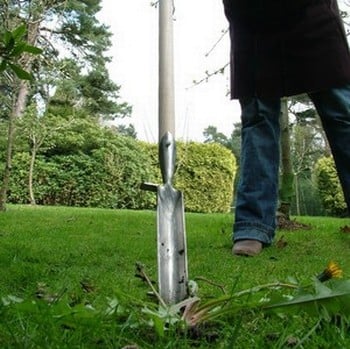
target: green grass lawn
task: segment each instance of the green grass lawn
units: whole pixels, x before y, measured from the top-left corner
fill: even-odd
[[[151,279],[156,280],[157,269],[156,254],[156,212],[52,207],[9,206],[8,211],[0,213],[0,297],[15,296],[33,303],[41,293],[46,296],[57,295],[71,305],[90,305],[96,309],[106,308],[109,299],[119,297],[123,294],[148,302],[148,286],[134,275],[136,262],[143,263]],[[162,338],[153,333],[152,327],[138,326],[131,320],[138,315],[129,313],[113,320],[97,319],[71,319],[72,325],[63,324],[54,307],[18,308],[0,304],[0,348],[122,348],[128,344],[137,343],[139,348],[272,348],[296,347],[303,348],[350,348],[349,328],[324,320],[326,325],[319,323],[320,319],[302,315],[283,317],[276,315],[268,316],[251,312],[223,320],[210,329],[215,338],[197,335],[196,339],[170,330]],[[216,297],[222,294],[221,288],[210,283],[223,285],[227,293],[275,281],[285,281],[290,276],[306,284],[324,269],[329,261],[335,261],[343,268],[345,278],[350,278],[350,234],[341,231],[341,226],[350,225],[350,219],[315,217],[299,217],[298,221],[312,225],[311,230],[278,231],[276,241],[282,237],[287,246],[279,248],[276,244],[264,250],[260,256],[253,258],[235,257],[231,255],[231,238],[232,216],[228,214],[186,214],[186,223],[190,279],[198,279],[200,298]]]

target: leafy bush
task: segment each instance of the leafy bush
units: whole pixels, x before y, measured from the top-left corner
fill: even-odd
[[[315,175],[320,194],[321,199],[322,203],[328,214],[338,216],[343,215],[346,211],[346,206],[343,193],[336,170],[333,158],[331,157],[324,157],[319,159],[316,165],[315,170]]]
[[[161,183],[157,145],[144,143],[131,138],[113,135],[107,132],[97,148],[90,150],[88,154],[82,152],[48,155],[39,155],[36,159],[33,177],[33,185],[36,202],[40,204],[73,206],[138,209],[153,209],[156,204],[156,194],[140,190],[140,184],[146,182]],[[230,151],[218,144],[192,143],[178,143],[177,169],[174,186],[184,192],[186,210],[194,212],[228,212],[232,203],[233,183],[236,167],[234,157]],[[19,152],[14,155],[12,176],[10,181],[9,202],[16,203],[29,203],[28,177],[30,158],[29,152]]]
[[[85,154],[74,154],[70,155],[57,156],[50,158],[50,162],[57,168],[50,179],[51,183],[48,194],[42,203],[72,206],[99,206],[106,207],[112,205],[113,197],[109,191],[107,196],[104,195],[106,189],[103,182],[103,168],[102,164],[92,157]],[[104,201],[98,200],[102,194],[104,197]]]
[[[92,156],[97,159],[102,163],[106,175],[104,181],[106,185],[110,186],[109,190],[113,191],[115,196],[115,207],[133,209],[147,209],[154,208],[156,201],[153,194],[140,189],[140,185],[144,182],[153,179],[151,161],[149,155],[140,142],[130,137],[120,137],[116,137],[103,148],[94,151]]]
[[[94,174],[94,168],[102,167],[93,158],[83,154],[76,154],[72,155],[57,156],[47,159],[41,156],[36,159],[33,182],[35,197],[38,204],[77,206],[91,206],[90,198],[93,197],[93,183],[98,182],[98,173]],[[28,185],[29,153],[17,153],[13,159],[13,169],[10,182],[9,201],[16,203],[29,203]]]
[[[63,155],[55,155],[51,157],[38,157],[35,164],[33,184],[37,204],[120,208],[139,209],[155,207],[155,200],[152,194],[140,190],[140,184],[148,178],[151,167],[149,157],[143,150],[138,142],[128,137],[114,137],[102,147],[93,151],[91,155],[82,153]],[[29,153],[17,153],[13,160],[13,170],[10,183],[9,202],[18,203],[28,203],[28,183]]]
[[[184,194],[185,207],[186,211],[207,213],[212,212],[229,212],[231,207],[233,194],[233,183],[236,171],[236,163],[233,154],[226,148],[216,143],[205,144],[193,142],[188,143],[178,142],[177,148],[176,171],[174,177],[174,187],[182,191]],[[153,144],[143,143],[143,146],[148,154],[152,165],[151,176],[148,181],[160,184],[162,181],[159,167],[158,150],[158,144]]]
[[[204,144],[192,142],[188,143],[178,143],[179,163],[175,183],[184,193],[186,209],[193,212],[212,213],[229,212],[231,208],[233,195],[233,185],[236,169],[236,164],[235,159],[231,151],[219,144],[215,143],[210,143]]]
[[[22,153],[17,153],[13,156],[12,161],[12,168],[10,180],[9,184],[8,199],[9,202],[16,203],[20,204],[29,203],[28,175],[30,160],[30,153],[20,152]]]

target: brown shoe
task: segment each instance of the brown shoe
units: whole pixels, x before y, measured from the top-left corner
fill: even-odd
[[[232,252],[235,255],[251,256],[255,256],[257,255],[261,252],[263,245],[260,241],[254,240],[237,240],[239,241],[235,242],[233,247]]]

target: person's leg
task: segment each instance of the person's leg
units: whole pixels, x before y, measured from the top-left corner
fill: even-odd
[[[279,121],[281,104],[279,98],[265,99],[253,97],[240,100],[242,112],[241,118],[242,124],[242,142],[239,181],[237,191],[235,214],[234,233],[233,237],[234,243],[233,253],[251,255],[259,253],[263,245],[270,245],[274,239],[276,224],[276,214],[278,195],[278,176],[280,155],[280,130]],[[248,246],[253,243],[251,250]]]
[[[349,213],[350,211],[350,84],[339,88],[333,88],[329,90],[309,94],[310,98],[313,102],[321,119],[322,123],[330,145],[335,162],[338,174],[343,190]]]

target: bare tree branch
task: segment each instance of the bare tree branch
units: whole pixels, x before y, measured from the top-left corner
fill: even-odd
[[[229,62],[225,64],[225,65],[218,69],[214,71],[210,72],[207,71],[205,72],[206,76],[200,80],[193,80],[193,84],[187,89],[192,88],[204,82],[208,82],[209,78],[210,78],[218,74],[222,74],[224,73],[226,68],[229,66]]]
[[[230,30],[227,28],[224,30],[223,30],[221,35],[218,40],[214,43],[212,47],[205,55],[205,57],[208,57],[214,50],[217,46],[222,40],[228,32]]]

